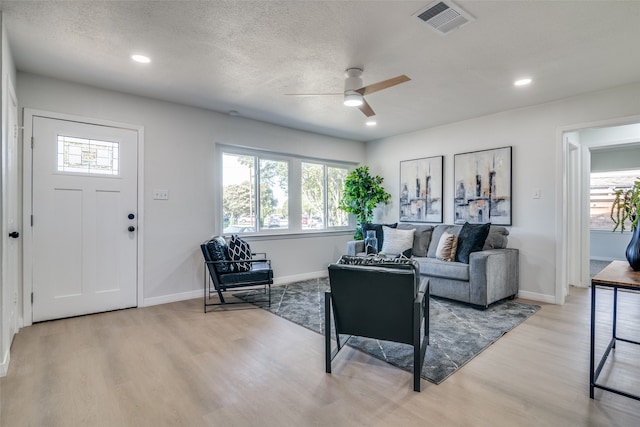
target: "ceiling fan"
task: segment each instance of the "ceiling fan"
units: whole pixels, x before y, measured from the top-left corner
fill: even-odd
[[[335,96],[340,95],[344,96],[344,105],[357,107],[368,117],[374,116],[375,112],[373,110],[364,98],[364,96],[386,89],[411,80],[407,75],[401,75],[385,80],[365,86],[363,86],[362,75],[364,69],[358,68],[350,68],[344,71],[346,76],[344,93],[302,93],[284,94],[292,96]]]

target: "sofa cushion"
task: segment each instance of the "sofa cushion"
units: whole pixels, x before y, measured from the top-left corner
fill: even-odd
[[[483,250],[498,249],[503,249],[507,247],[508,238],[509,232],[505,227],[491,225],[487,238],[483,247]]]
[[[415,229],[412,251],[413,256],[422,257],[427,256],[427,252],[432,235],[433,229],[434,227],[431,225],[418,225],[407,223],[402,224],[398,224],[397,228],[406,230],[411,229]]]
[[[413,245],[415,229],[405,230],[397,229],[383,226],[384,242],[380,252],[386,255],[395,256],[404,253],[408,250],[412,249]]]
[[[444,232],[441,237],[437,247],[436,254],[436,258],[440,260],[450,262],[455,260],[456,255],[458,238],[454,235],[447,232]]]
[[[471,224],[466,222],[463,226],[458,236],[458,246],[455,259],[459,262],[469,263],[469,254],[472,252],[476,252],[482,250],[490,228],[490,223],[482,224]]]
[[[382,227],[385,226],[392,228],[396,228],[398,223],[386,224],[381,224],[363,223],[361,226],[362,230],[363,240],[366,236],[366,231],[370,230],[374,230],[376,232],[377,244],[377,251],[380,252],[382,248],[384,237]]]
[[[470,281],[469,264],[467,264],[456,262],[447,262],[439,260],[435,258],[423,257],[419,258],[414,258],[418,263],[420,267],[420,271],[421,275],[464,281]]]

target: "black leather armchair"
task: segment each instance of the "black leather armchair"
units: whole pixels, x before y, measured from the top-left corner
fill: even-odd
[[[353,335],[413,345],[414,355],[414,391],[420,391],[420,376],[429,339],[429,300],[428,279],[420,277],[418,264],[410,259],[402,263],[397,263],[362,261],[367,265],[349,265],[348,262],[359,262],[351,257],[342,257],[339,263],[329,265],[330,291],[325,293],[325,342],[326,372],[331,374],[331,363],[341,349]],[[334,320],[337,348],[332,350],[331,333],[331,320],[332,316]],[[348,336],[343,343],[340,339],[340,334]],[[425,324],[421,341],[421,323]]]
[[[265,253],[251,253],[251,259],[237,260],[229,260],[223,247],[225,242],[223,237],[215,237],[200,245],[204,258],[204,312],[207,313],[207,307],[211,306],[235,303],[226,301],[222,292],[232,289],[252,287],[263,287],[268,299],[269,307],[271,304],[271,286],[273,282],[273,271],[271,267],[271,261],[267,258]],[[239,263],[251,266],[248,271],[234,271],[232,266]],[[217,293],[220,302],[211,302],[211,296]],[[243,300],[237,303],[245,303]]]

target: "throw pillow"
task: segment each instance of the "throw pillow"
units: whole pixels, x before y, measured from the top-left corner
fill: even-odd
[[[456,261],[468,264],[469,262],[469,254],[472,252],[481,251],[482,250],[490,229],[490,223],[482,224],[470,224],[467,222],[463,225],[458,237],[458,247],[456,255]]]
[[[235,261],[249,260],[252,258],[250,246],[247,242],[240,238],[236,235],[232,235],[232,236],[228,245],[228,252],[230,260]],[[238,272],[242,272],[251,270],[251,262],[237,262],[233,264],[233,270]]]
[[[366,236],[366,231],[370,230],[374,230],[376,232],[376,236],[378,244],[377,251],[379,252],[381,251],[384,239],[383,231],[382,227],[384,226],[392,228],[396,228],[398,223],[388,224],[376,224],[364,223],[361,225],[363,238]]]
[[[407,224],[398,224],[397,229],[415,229],[414,240],[413,242],[412,255],[418,257],[427,257],[427,249],[428,249],[434,227],[430,225],[418,225],[406,223]]]
[[[482,250],[498,249],[502,249],[507,247],[508,238],[509,232],[505,227],[491,225],[488,235]]]
[[[438,243],[436,254],[436,258],[445,261],[449,262],[454,261],[456,253],[458,242],[458,237],[445,231],[442,234]]]
[[[432,258],[436,258],[436,253],[439,242],[443,233],[448,232],[451,234],[457,234],[450,231],[451,225],[442,224],[436,226],[433,230],[431,238],[427,252],[427,257]]]
[[[222,236],[217,236],[206,243],[207,248],[212,261],[229,261],[227,244],[225,240]],[[214,263],[215,270],[219,273],[227,273],[233,271],[231,263]]]
[[[412,248],[415,229],[407,230],[402,230],[383,226],[384,241],[380,252],[389,256],[396,256]]]

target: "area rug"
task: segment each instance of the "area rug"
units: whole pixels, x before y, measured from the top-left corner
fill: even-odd
[[[497,303],[484,310],[446,299],[430,297],[430,343],[427,350],[421,376],[432,383],[439,384],[509,331],[540,309],[539,306],[519,303],[509,300]],[[269,309],[267,302],[259,302],[265,297],[263,292],[244,292],[234,294],[235,296],[318,333],[324,334],[324,293],[329,289],[328,278],[320,278],[272,287],[272,304]],[[413,351],[410,345],[353,336],[348,345],[407,371],[412,372],[413,364]]]

